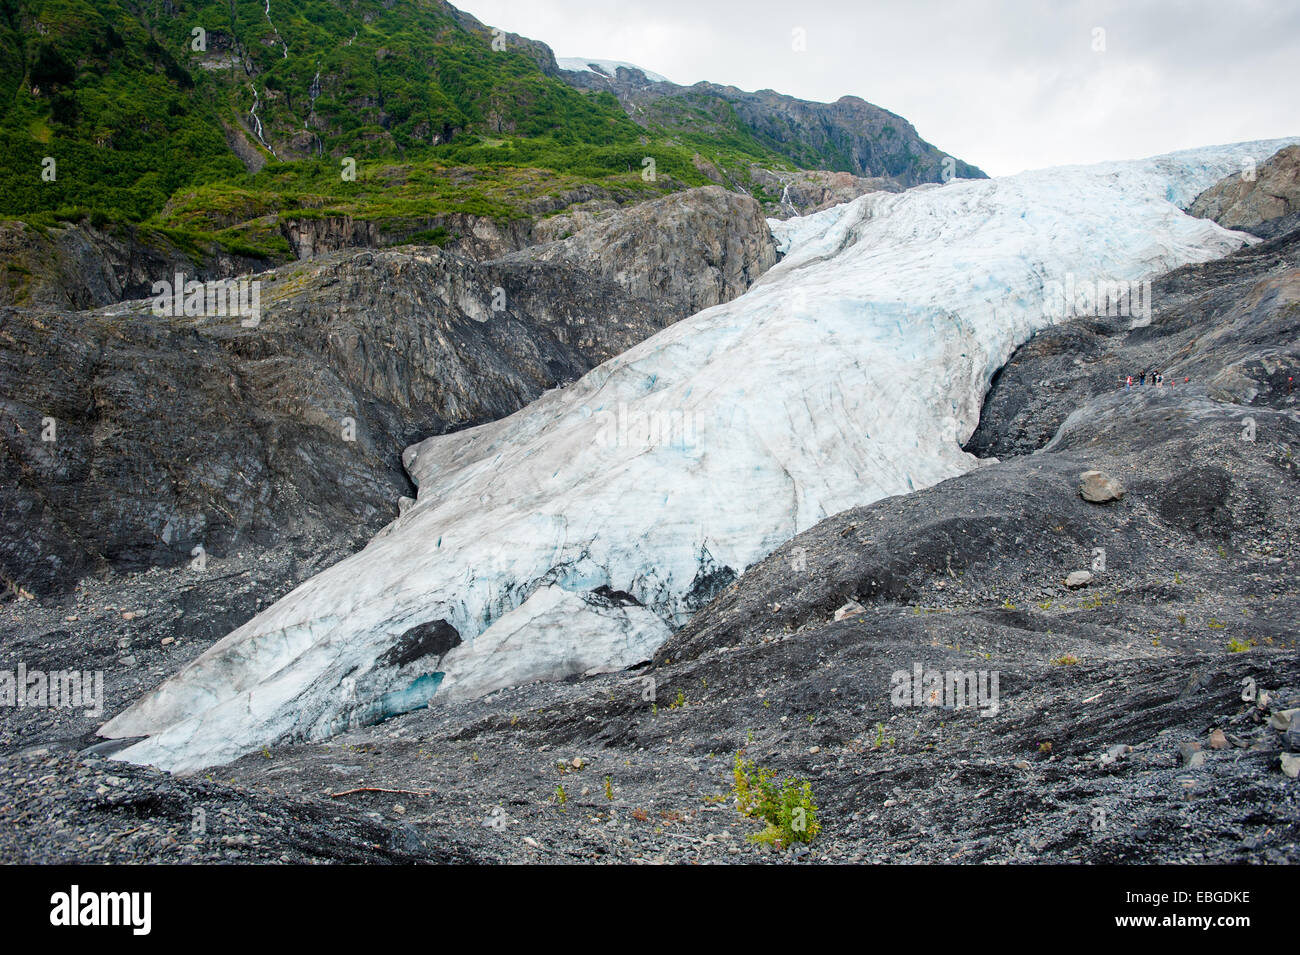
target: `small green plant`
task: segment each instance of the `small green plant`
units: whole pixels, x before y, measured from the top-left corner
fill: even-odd
[[[1246,651],[1254,647],[1256,643],[1252,638],[1245,641],[1241,641],[1235,638],[1231,638],[1227,644],[1227,648],[1229,652],[1237,653]]]
[[[568,797],[562,784],[558,784],[556,788],[553,800],[562,812],[566,811],[565,807]]]
[[[607,800],[612,801],[614,796],[611,777],[607,775],[604,778],[604,790]]]
[[[744,759],[743,750],[736,753],[733,770],[733,793],[738,811],[743,815],[766,823],[765,829],[748,837],[752,841],[784,848],[796,842],[810,843],[821,830],[810,782],[801,779],[786,778],[778,785],[773,772]]]
[[[433,229],[415,232],[408,237],[403,244],[418,245],[432,244],[441,247],[445,246],[452,236],[445,227],[439,226]]]
[[[1080,662],[1079,658],[1071,654],[1065,654],[1050,661],[1053,665],[1064,666],[1074,665]]]
[[[683,690],[679,689],[675,698],[668,708],[672,709],[681,708],[687,705],[687,701]]]

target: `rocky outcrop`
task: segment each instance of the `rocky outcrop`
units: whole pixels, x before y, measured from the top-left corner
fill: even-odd
[[[903,188],[895,180],[886,177],[864,178],[845,172],[832,172],[823,170],[775,171],[751,166],[751,177],[769,195],[778,198],[763,202],[765,214],[780,219],[808,215],[854,199],[866,193],[878,191],[900,192]]]
[[[622,198],[598,187],[580,187],[530,202],[527,216],[509,219],[454,213],[423,217],[364,220],[345,215],[267,215],[259,225],[283,235],[288,252],[272,260],[231,254],[214,241],[201,250],[182,249],[164,233],[143,227],[117,226],[105,231],[84,223],[41,229],[21,221],[0,221],[0,304],[90,309],[152,294],[152,284],[183,272],[188,279],[214,280],[258,270],[293,258],[308,260],[349,249],[382,249],[435,242],[442,249],[484,262],[541,245],[553,247],[524,257],[538,261],[564,261],[609,277],[638,297],[662,297],[687,313],[737,296],[775,261],[774,249],[758,205],[748,197],[718,188],[688,190],[638,205],[620,206]],[[555,242],[572,237],[573,241],[559,248]],[[582,239],[575,235],[598,225]]]
[[[670,306],[633,298],[617,285],[565,264],[513,262],[481,266],[431,247],[407,252],[344,252],[254,276],[260,287],[261,320],[250,328],[241,317],[165,317],[152,314],[148,300],[89,312],[8,308],[0,310],[0,378],[5,384],[0,431],[0,510],[9,531],[0,547],[0,569],[7,580],[35,593],[66,589],[88,570],[131,569],[190,560],[195,547],[219,556],[240,542],[272,544],[294,539],[309,550],[320,536],[359,541],[396,516],[398,498],[413,492],[399,462],[402,449],[417,439],[501,417],[675,321],[682,313]]]
[[[671,304],[684,316],[737,297],[777,261],[775,245],[757,201],[714,185],[674,194],[642,204],[573,217],[558,216],[544,224],[548,234],[562,233],[572,226],[577,230],[571,235],[523,251],[506,261],[560,262],[587,269],[625,289],[632,296]]]
[[[965,449],[980,456],[1001,458],[1032,453],[1043,448],[1083,401],[1114,394],[1133,378],[1132,393],[1202,394],[1234,405],[1300,411],[1300,346],[1297,342],[1297,305],[1300,301],[1300,233],[1300,229],[1280,238],[1244,248],[1226,258],[1181,268],[1153,280],[1151,290],[1156,319],[1135,329],[1131,317],[1078,318],[1041,331],[1019,349],[996,375],[984,400],[980,422]],[[1159,371],[1163,384],[1157,389],[1150,380]]]
[[[688,314],[740,295],[776,259],[772,239],[756,202],[711,186],[625,210],[595,199],[574,215],[540,220],[542,235],[575,234],[483,265],[433,247],[387,252],[327,251],[332,245],[381,240],[366,224],[338,218],[303,219],[287,233],[305,260],[257,275],[263,314],[254,328],[237,318],[155,317],[146,301],[74,314],[127,294],[150,295],[154,281],[230,274],[242,261],[222,258],[201,271],[169,245],[162,251],[74,225],[24,247],[34,267],[22,301],[45,306],[0,311],[0,379],[5,380],[1,509],[13,531],[0,548],[0,573],[16,587],[35,592],[66,589],[88,570],[129,569],[188,560],[195,546],[219,556],[241,541],[269,544],[288,536],[310,550],[328,533],[344,553],[397,514],[397,500],[413,491],[400,464],[401,449],[420,438],[501,417]],[[482,252],[501,252],[529,239],[533,224],[465,218],[458,239]],[[37,234],[16,223],[16,243]],[[54,423],[53,440],[42,440],[47,419]]]
[[[1129,640],[1123,634],[1150,633],[1177,647],[1223,650],[1229,638],[1288,648],[1296,637],[1290,622],[1300,603],[1289,582],[1297,563],[1300,517],[1291,500],[1300,486],[1300,420],[1269,408],[1253,411],[1258,428],[1267,432],[1267,444],[1242,440],[1241,408],[1209,399],[1202,388],[1179,391],[1115,392],[1085,401],[1040,453],[994,463],[923,491],[840,513],[790,541],[697,614],[656,656],[661,660],[693,659],[723,647],[758,645],[766,636],[822,626],[849,599],[871,608],[914,606],[966,613],[1003,611],[993,622],[1017,629],[1050,630],[1068,645]],[[1110,611],[1094,618],[1062,600],[1068,575],[1089,568],[1106,592]],[[1100,508],[1078,494],[1079,473],[1097,468],[1124,478],[1127,494]],[[940,639],[950,626],[941,619],[931,626]]]
[[[435,235],[434,245],[479,260],[496,258],[558,237],[557,224],[590,220],[591,211],[613,209],[637,199],[630,191],[615,193],[596,185],[584,184],[532,199],[523,206],[523,216],[505,218],[457,213],[361,220],[345,215],[307,215],[283,214],[278,226],[296,257],[307,259],[349,248],[387,248],[410,244],[427,245]],[[569,225],[565,231],[571,232],[575,226]]]
[[[811,157],[838,156],[852,174],[864,177],[889,177],[905,188],[919,183],[944,181],[944,160],[950,160],[951,175],[960,178],[986,178],[981,170],[949,155],[922,139],[908,120],[854,96],[843,96],[832,104],[803,101],[768,90],[748,94],[731,87],[696,84],[732,103],[738,118],[752,130],[756,139],[802,165],[811,165]]]
[[[298,259],[310,259],[352,247],[373,248],[381,245],[379,229],[375,223],[370,221],[357,221],[349,216],[317,216],[313,217],[288,218],[281,222],[280,229]]]
[[[1258,233],[1259,228],[1272,220],[1300,213],[1300,145],[1291,145],[1280,150],[1261,165],[1226,177],[1197,197],[1189,209],[1190,214],[1203,218],[1209,218],[1228,228],[1254,232],[1271,237],[1275,233],[1270,229]]]
[[[172,278],[177,271],[204,281],[267,267],[264,260],[230,254],[214,242],[196,258],[160,232],[125,225],[106,232],[85,222],[43,229],[18,220],[0,221],[0,305],[48,306],[53,308],[86,309],[152,294],[152,282]]]

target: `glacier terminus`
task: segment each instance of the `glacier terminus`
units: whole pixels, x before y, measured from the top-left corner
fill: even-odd
[[[357,554],[320,573],[241,626],[100,729],[101,736],[140,739],[116,757],[182,772],[219,764],[266,745],[327,737],[349,726],[518,684],[616,670],[641,662],[711,597],[780,544],[835,512],[936,484],[978,466],[961,446],[976,427],[988,382],[1016,347],[1056,319],[1044,305],[1045,289],[1067,277],[1127,282],[1225,254],[1255,239],[1183,213],[1192,198],[1250,158],[1262,159],[1288,141],[1200,148],[1145,160],[1045,169],[989,180],[957,180],[896,193],[873,193],[808,217],[770,223],[784,258],[741,297],[690,316],[503,420],[423,441],[405,450],[403,463],[419,489],[418,499]]]

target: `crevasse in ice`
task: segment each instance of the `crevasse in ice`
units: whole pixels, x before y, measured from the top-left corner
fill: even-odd
[[[1225,254],[1249,239],[1180,211],[1201,191],[1251,158],[1259,163],[1287,141],[1199,149],[1146,160],[1052,169],[868,195],[821,213],[771,225],[785,257],[742,297],[687,318],[506,419],[408,447],[403,461],[419,488],[418,500],[362,551],[319,574],[240,627],[100,729],[103,736],[149,736],[118,756],[183,772],[227,761],[265,744],[316,738],[438,700],[471,698],[504,686],[621,668],[643,660],[718,589],[787,539],[836,511],[934,484],[976,465],[959,447],[974,429],[987,382],[1016,346],[1053,319],[1043,309],[1044,285],[1070,274],[1089,280],[1132,280]]]

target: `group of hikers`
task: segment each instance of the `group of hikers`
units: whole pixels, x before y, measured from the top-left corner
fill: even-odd
[[[1138,375],[1136,383],[1140,386],[1146,386],[1149,377],[1151,384],[1161,388],[1166,384],[1164,376],[1160,371],[1143,369]],[[1135,383],[1134,376],[1130,375],[1125,380],[1125,389],[1131,389]],[[1169,387],[1174,387],[1177,383],[1176,376],[1167,382]],[[1182,383],[1186,384],[1190,382],[1190,376],[1185,376]]]
[[[1157,370],[1142,370],[1137,377],[1136,384],[1144,387],[1150,378],[1150,383],[1158,387],[1166,385],[1173,388],[1177,383],[1177,378],[1173,377],[1166,383],[1163,374]],[[1128,375],[1123,381],[1126,390],[1131,389],[1135,383],[1134,376]],[[1293,376],[1287,376],[1287,391],[1288,395],[1292,394],[1294,385]],[[1190,377],[1186,375],[1183,380],[1184,385],[1190,383]]]

